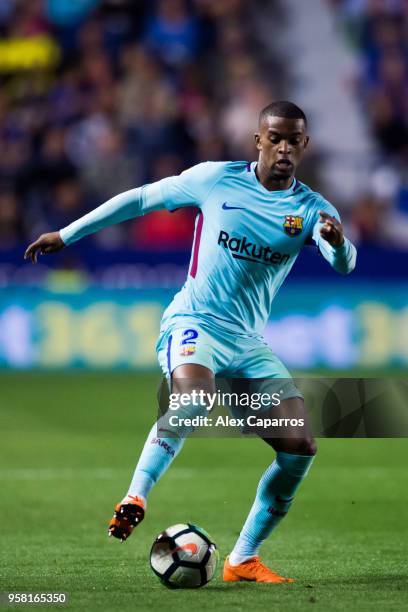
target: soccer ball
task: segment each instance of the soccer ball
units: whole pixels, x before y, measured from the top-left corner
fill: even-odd
[[[170,588],[196,588],[206,585],[214,576],[217,568],[219,556],[218,549],[207,532],[200,527],[192,524],[178,524],[168,528],[158,535],[153,544],[150,554],[150,563],[153,570],[164,585]]]

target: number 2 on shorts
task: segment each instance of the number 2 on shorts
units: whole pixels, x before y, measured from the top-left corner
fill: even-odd
[[[186,329],[182,334],[182,338],[183,338],[180,344],[180,345],[191,344],[196,344],[195,340],[196,340],[198,336],[198,332],[194,329]]]

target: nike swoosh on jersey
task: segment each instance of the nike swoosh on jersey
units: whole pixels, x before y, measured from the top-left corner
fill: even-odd
[[[225,210],[242,209],[244,209],[244,207],[231,206],[226,203],[228,202],[224,202],[222,206],[222,209]]]

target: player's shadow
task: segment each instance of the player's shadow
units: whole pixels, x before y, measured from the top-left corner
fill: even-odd
[[[402,583],[408,581],[408,574],[372,574],[349,577],[337,577],[315,580],[308,582],[296,582],[292,584],[284,585],[279,585],[280,587],[293,589],[306,588],[318,589],[327,586],[340,584],[343,585],[354,585],[359,586],[366,585],[373,586],[373,583],[383,590],[387,584],[389,589],[394,588],[397,590],[403,590],[407,587],[402,584],[396,586],[396,582]],[[208,584],[204,587],[206,591],[225,591],[233,589],[247,589],[252,587],[259,588],[260,585],[254,582],[246,581],[241,582],[227,583],[218,583]],[[265,586],[270,588],[270,584]]]
[[[230,590],[231,592],[236,589],[243,589],[265,587],[270,589],[270,585],[257,583],[253,581],[245,581],[237,582],[224,583],[224,582],[212,584],[210,585],[208,584],[204,586],[205,591],[226,591]],[[286,585],[283,584],[278,586],[280,587],[294,588],[294,584]]]
[[[408,582],[408,574],[382,573],[384,574],[375,574],[359,575],[351,577],[337,577],[315,580],[313,586],[317,587],[335,584],[361,585],[366,584],[372,586],[373,584],[382,585],[381,589],[385,583],[391,587],[395,585],[397,589],[396,582]],[[404,588],[407,588],[406,584]]]

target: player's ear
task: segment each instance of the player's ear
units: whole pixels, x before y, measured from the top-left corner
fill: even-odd
[[[255,144],[256,142],[256,148],[259,150],[261,150],[262,146],[260,140],[261,140],[259,131],[254,134]]]
[[[309,143],[310,138],[308,137],[310,136],[305,136],[304,143],[304,149],[306,149]]]

